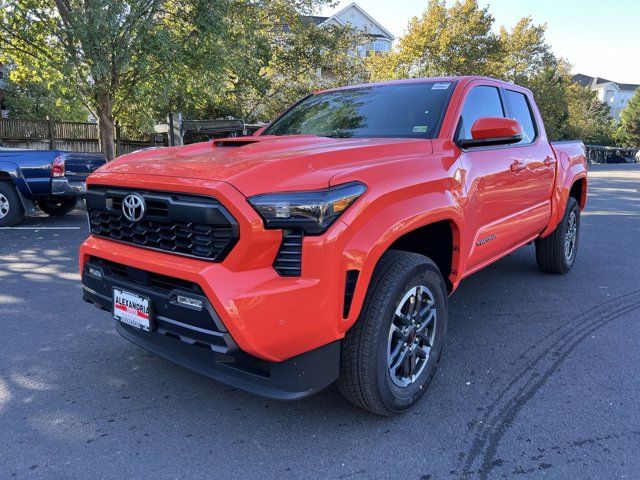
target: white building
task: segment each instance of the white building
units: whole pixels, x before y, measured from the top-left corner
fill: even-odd
[[[599,77],[591,77],[587,75],[578,74],[573,76],[573,80],[582,85],[588,87],[592,90],[597,92],[598,98],[609,106],[611,116],[617,123],[620,119],[620,113],[627,105],[637,89],[640,87],[638,84],[624,84],[612,81]]]
[[[366,33],[371,41],[367,44],[358,48],[358,54],[363,57],[368,55],[391,51],[390,50],[395,37],[385,27],[372,17],[363,9],[355,3],[351,3],[336,13],[328,17],[316,16],[312,18],[315,23],[319,25],[327,25],[336,24],[342,26],[351,26]]]

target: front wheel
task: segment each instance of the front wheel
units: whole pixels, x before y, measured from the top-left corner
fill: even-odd
[[[545,272],[562,274],[569,271],[574,264],[578,249],[580,228],[580,211],[578,203],[575,198],[570,197],[563,218],[551,235],[544,238],[536,240],[535,244],[536,248],[536,257],[537,263],[540,269]]]
[[[70,212],[76,208],[77,202],[77,197],[65,197],[63,198],[54,198],[43,200],[37,202],[38,207],[44,212],[51,216],[57,216],[66,214]]]
[[[376,267],[359,317],[344,339],[341,354],[341,370],[338,386],[344,396],[358,406],[380,415],[391,415],[405,411],[420,399],[432,379],[439,361],[446,333],[448,316],[446,287],[440,271],[430,259],[418,254],[393,250],[385,253]]]

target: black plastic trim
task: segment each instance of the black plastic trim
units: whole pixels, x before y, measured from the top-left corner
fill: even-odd
[[[354,293],[360,271],[356,270],[349,270],[346,272],[345,291],[344,297],[343,318],[346,319],[349,315]]]
[[[301,276],[302,260],[302,254],[303,232],[299,229],[293,230],[284,230],[281,244],[273,264],[274,268],[279,275],[284,276],[297,277]]]
[[[179,342],[155,332],[148,334],[118,322],[116,327],[119,334],[133,343],[178,364],[207,376],[213,379],[243,390],[266,397],[281,400],[297,400],[314,394],[330,385],[339,377],[340,341],[334,342],[281,362],[265,362],[244,354],[235,357],[201,349]]]

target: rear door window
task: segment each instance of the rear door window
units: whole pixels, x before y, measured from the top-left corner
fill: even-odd
[[[528,100],[524,94],[510,90],[507,90],[506,92],[512,118],[517,119],[522,126],[524,135],[522,140],[518,143],[523,144],[533,143],[537,135],[536,126]]]
[[[471,130],[472,126],[478,119],[486,117],[506,117],[498,89],[490,86],[477,86],[472,89],[466,98],[461,114],[458,132],[458,140],[467,140],[472,139]]]

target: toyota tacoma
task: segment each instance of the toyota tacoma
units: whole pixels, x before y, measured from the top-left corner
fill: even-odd
[[[0,148],[0,227],[8,227],[18,224],[26,215],[35,213],[35,207],[52,216],[63,215],[70,212],[76,207],[78,199],[83,196],[86,188],[86,178],[94,171],[107,162],[104,154],[94,153],[66,152],[54,150],[27,150]]]
[[[549,143],[539,110],[529,89],[482,76],[416,79],[352,86],[317,92],[302,99],[256,135],[128,154],[106,165],[88,178],[87,203],[91,234],[81,247],[79,260],[85,300],[113,314],[118,332],[129,341],[187,367],[241,389],[277,399],[300,399],[336,382],[348,401],[383,416],[401,412],[415,404],[430,383],[441,357],[448,323],[447,299],[464,278],[527,244],[535,243],[536,262],[545,273],[568,273],[577,257],[581,212],[588,192],[584,148],[581,142]]]

